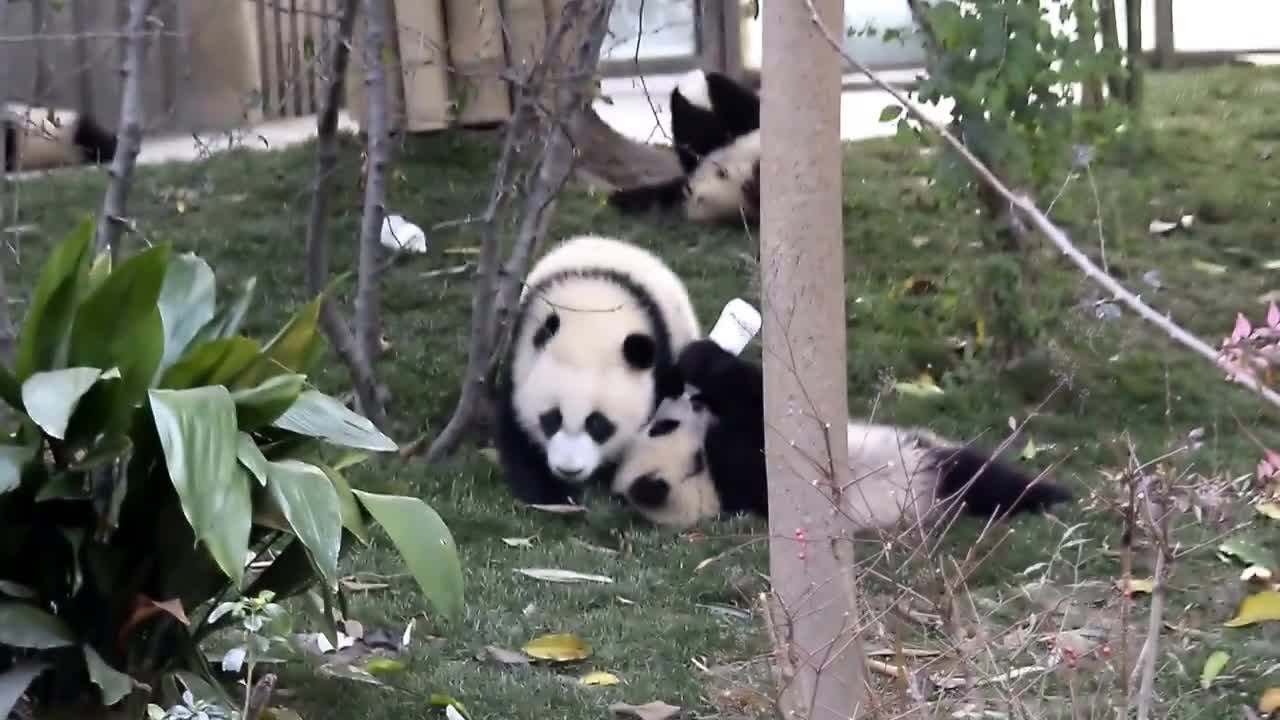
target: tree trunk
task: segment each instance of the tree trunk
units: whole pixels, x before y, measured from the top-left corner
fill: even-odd
[[[95,245],[97,251],[110,250],[115,266],[122,254],[121,241],[122,230],[128,222],[128,197],[133,173],[143,134],[143,91],[148,19],[153,9],[155,0],[130,0],[129,17],[125,33],[125,54],[121,69],[122,91],[117,150],[109,171],[110,181],[105,194],[101,215],[97,224]]]
[[[1141,0],[1125,0],[1127,29],[1126,50],[1128,62],[1128,72],[1125,95],[1127,104],[1131,107],[1136,109],[1141,107],[1142,100],[1143,70],[1142,25],[1142,5]]]
[[[842,0],[814,0],[807,2],[772,2],[763,7],[762,182],[773,187],[762,192],[761,254],[765,398],[768,433],[766,447],[769,486],[770,571],[774,593],[769,614],[781,687],[781,716],[806,720],[846,720],[865,707],[865,665],[859,633],[860,618],[852,541],[845,514],[832,511],[849,481],[847,436],[846,339],[842,221],[840,129],[841,59],[813,21],[819,17],[827,28],[842,27]]]
[[[1098,0],[1099,24],[1102,40],[1103,50],[1115,53],[1118,57],[1120,50],[1115,0]],[[1125,96],[1121,74],[1114,70],[1107,74],[1106,80],[1108,92],[1112,98],[1123,100]]]
[[[1097,45],[1098,25],[1093,0],[1074,0],[1074,11],[1079,30],[1080,41],[1086,43],[1091,55],[1097,53]],[[1085,109],[1096,111],[1101,109],[1103,103],[1102,78],[1099,74],[1092,72],[1082,81],[1082,104]]]

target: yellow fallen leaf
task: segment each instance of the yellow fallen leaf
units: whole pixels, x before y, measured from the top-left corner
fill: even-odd
[[[610,673],[601,671],[595,671],[582,676],[579,681],[582,685],[595,686],[608,686],[617,685],[620,681],[616,676]]]
[[[590,649],[585,642],[575,635],[567,633],[545,634],[531,640],[522,647],[523,652],[533,658],[558,662],[565,662],[585,659],[590,656]]]
[[[1210,275],[1221,275],[1227,273],[1228,269],[1226,266],[1197,259],[1194,259],[1190,262],[1192,267],[1200,271]]]
[[[1280,503],[1276,502],[1264,502],[1255,506],[1256,510],[1261,514],[1273,520],[1280,520]]]
[[[1230,658],[1229,654],[1220,650],[1211,654],[1204,664],[1200,680],[1201,688],[1208,689],[1214,680],[1221,672],[1225,667]]]
[[[368,660],[364,665],[364,669],[372,674],[376,675],[387,674],[402,671],[405,667],[402,662],[389,658],[376,657]]]
[[[1150,594],[1154,589],[1154,581],[1150,578],[1132,578],[1129,582],[1129,591],[1131,594],[1136,593],[1145,593]],[[1123,590],[1124,588],[1124,581],[1122,580],[1116,584]]]
[[[1240,627],[1261,622],[1280,620],[1280,591],[1272,590],[1266,590],[1246,597],[1242,602],[1235,617],[1225,623],[1225,627]]]
[[[922,397],[945,394],[944,392],[936,383],[928,372],[923,372],[916,380],[908,382],[899,382],[894,384],[894,389],[901,394],[918,397]]]
[[[1259,702],[1258,709],[1261,713],[1266,714],[1273,713],[1280,709],[1280,687],[1271,687],[1264,691],[1261,696]]]

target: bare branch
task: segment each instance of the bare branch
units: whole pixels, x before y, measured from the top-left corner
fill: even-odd
[[[1032,199],[1009,188],[959,140],[941,124],[933,120],[902,92],[885,82],[878,74],[843,51],[838,38],[831,33],[813,8],[812,0],[805,0],[810,9],[812,22],[817,25],[827,42],[837,49],[847,63],[863,74],[878,88],[888,93],[917,120],[939,134],[991,190],[1007,201],[1013,210],[1024,218],[1087,276],[1140,316],[1164,332],[1169,338],[1218,367],[1219,352],[1149,306],[1100,268],[1074,245],[1067,235],[1036,207]],[[1238,380],[1276,408],[1280,410],[1280,394],[1252,378],[1245,377]]]
[[[121,241],[122,229],[127,225],[128,197],[135,165],[142,141],[144,105],[143,96],[145,59],[149,19],[156,0],[130,0],[124,59],[121,67],[122,91],[118,131],[118,147],[109,171],[110,181],[106,191],[96,233],[95,247],[98,252],[110,250],[114,262],[122,254]]]
[[[16,334],[10,311],[5,269],[10,256],[8,238],[0,234],[0,363],[6,367],[10,365]],[[7,187],[6,158],[6,144],[0,141],[0,229],[6,226],[3,201]],[[0,45],[0,98],[8,98],[9,63],[6,48]],[[8,2],[0,3],[0,34],[5,30]],[[9,114],[0,109],[0,130],[10,121]]]
[[[306,281],[308,293],[314,295],[323,292],[329,280],[329,263],[330,241],[328,224],[329,198],[338,157],[337,136],[338,115],[342,100],[354,26],[360,0],[345,0],[336,37],[333,44],[329,70],[329,82],[324,98],[324,104],[317,118],[317,157],[306,237]],[[357,398],[362,409],[378,427],[385,427],[385,405],[380,398],[380,385],[373,366],[374,355],[364,354],[343,317],[337,300],[327,296],[321,304],[320,321],[322,330],[351,375]]]
[[[490,384],[497,361],[505,348],[510,320],[530,258],[546,234],[558,194],[571,175],[574,151],[572,137],[576,137],[589,101],[588,93],[606,32],[614,0],[572,0],[563,6],[555,32],[548,38],[540,58],[521,87],[509,126],[488,206],[481,220],[486,223],[472,303],[472,320],[468,359],[459,403],[447,424],[425,452],[430,463],[450,455],[471,431],[491,399]],[[510,189],[521,188],[523,197],[514,239],[505,265],[500,258],[502,243],[501,207]],[[513,165],[524,147],[541,132],[541,150],[522,183]],[[540,119],[540,101],[549,97],[551,109]],[[567,50],[560,45],[568,37],[574,44]],[[405,454],[417,451],[418,443]]]

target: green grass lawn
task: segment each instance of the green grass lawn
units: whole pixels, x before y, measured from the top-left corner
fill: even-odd
[[[1082,497],[1057,520],[1026,519],[990,533],[976,554],[989,556],[955,592],[956,627],[934,627],[917,612],[884,615],[867,630],[868,647],[891,647],[894,632],[910,647],[946,650],[926,668],[975,678],[1044,662],[1049,652],[1041,634],[1064,630],[1059,647],[1102,630],[1112,654],[973,691],[967,699],[1002,711],[1001,698],[1017,695],[1043,717],[1100,717],[1117,695],[1115,663],[1126,646],[1131,661],[1146,629],[1148,597],[1134,597],[1128,632],[1119,630],[1120,515],[1106,503],[1120,494],[1113,479],[1133,451],[1142,463],[1154,459],[1203,427],[1203,445],[1156,468],[1178,477],[1188,509],[1174,520],[1182,554],[1174,564],[1161,647],[1158,717],[1234,717],[1268,685],[1279,685],[1280,633],[1268,625],[1223,629],[1241,595],[1238,567],[1217,558],[1212,540],[1243,519],[1252,521],[1236,533],[1277,556],[1277,528],[1224,492],[1225,510],[1212,510],[1214,482],[1250,473],[1260,453],[1240,426],[1279,446],[1275,415],[1131,316],[1098,317],[1099,292],[1051,249],[1040,252],[1019,312],[1043,324],[1048,339],[1037,359],[1014,372],[997,372],[981,352],[970,360],[954,350],[955,337],[973,342],[979,320],[994,334],[978,278],[990,253],[972,208],[944,201],[922,183],[930,165],[917,149],[878,139],[846,147],[845,212],[850,407],[898,423],[927,423],[938,432],[994,444],[1061,385],[1028,426],[1038,468],[1060,461],[1056,474]],[[767,687],[760,659],[768,649],[753,599],[767,587],[764,524],[735,519],[686,537],[647,528],[605,503],[583,516],[562,517],[517,510],[490,460],[472,448],[451,464],[437,467],[390,458],[371,463],[351,478],[369,490],[414,493],[437,507],[456,536],[465,572],[467,611],[461,626],[436,628],[420,595],[384,542],[344,560],[344,572],[393,576],[390,588],[353,594],[351,612],[367,626],[419,620],[405,671],[387,678],[397,692],[319,676],[300,664],[285,668],[279,700],[311,720],[441,717],[426,697],[441,692],[462,700],[474,719],[606,718],[609,703],[661,700],[708,717],[764,716],[738,683]],[[1108,268],[1121,280],[1211,343],[1229,332],[1236,310],[1261,318],[1264,294],[1280,289],[1280,173],[1271,152],[1280,142],[1280,71],[1223,67],[1194,74],[1152,76],[1148,98],[1155,152],[1139,162],[1108,159],[1066,185],[1052,212],[1086,252],[1100,260],[1099,217]],[[224,285],[257,274],[261,300],[247,330],[267,334],[303,302],[302,243],[314,149],[310,145],[274,154],[235,152],[206,162],[143,170],[132,195],[132,209],[148,240],[167,239],[208,259]],[[469,284],[466,276],[424,273],[465,263],[478,239],[466,228],[437,237],[431,255],[399,265],[386,276],[384,319],[392,348],[380,367],[393,390],[401,442],[440,429],[456,400],[469,318]],[[743,231],[698,229],[666,219],[626,220],[583,192],[568,192],[559,207],[554,237],[583,232],[614,234],[656,249],[685,277],[707,326],[732,296],[759,297]],[[457,133],[414,139],[399,151],[389,205],[423,226],[478,211],[485,203],[496,147],[487,136]],[[16,240],[20,268],[7,268],[9,283],[28,290],[49,244],[100,203],[103,177],[83,172],[16,185],[22,222],[34,226]],[[931,560],[898,572],[896,556],[877,556],[864,591],[874,608],[895,605],[895,587],[878,576],[906,577],[924,595],[940,600],[937,567],[953,580],[980,528],[962,522]],[[544,632],[575,632],[592,647],[588,661],[564,667],[507,667],[483,659],[485,645],[514,649]],[[335,268],[349,267],[359,220],[358,147],[347,138],[334,210]],[[611,576],[613,584],[551,584],[517,575],[519,567],[555,567]],[[912,380],[927,370],[945,392],[927,399],[894,393],[889,379]],[[1232,655],[1221,677],[1206,690],[1198,684],[1203,659],[1219,648]],[[1195,214],[1192,230],[1153,237],[1148,222]],[[613,672],[623,683],[608,687],[577,686],[571,681],[591,669]],[[329,392],[345,390],[345,374],[334,359],[316,382]],[[1137,550],[1134,574],[1149,577],[1152,552],[1144,542]],[[932,282],[930,293],[901,293],[911,276]],[[876,678],[890,707],[902,691]],[[502,538],[535,538],[528,547],[511,547]],[[1022,588],[1047,574],[1047,587]]]

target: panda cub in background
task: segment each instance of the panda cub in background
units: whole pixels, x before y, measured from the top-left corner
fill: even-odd
[[[686,529],[718,515],[745,512],[767,517],[768,503],[764,441],[763,377],[759,367],[724,350],[709,339],[689,344],[678,358],[678,373],[690,387],[691,394],[665,400],[614,476],[612,490],[654,524]],[[967,514],[983,517],[1042,511],[1072,496],[1062,487],[1035,482],[1035,477],[1015,467],[921,429],[847,422],[850,479],[845,510],[860,533],[892,530],[947,507],[939,502],[959,494]]]
[[[672,91],[670,102],[672,138],[683,175],[658,183],[616,190],[609,197],[609,202],[623,213],[641,213],[656,207],[663,210],[680,209],[688,219],[698,222],[732,221],[757,223],[759,218],[760,170],[760,100],[755,92],[724,74],[695,70],[684,77]]]
[[[4,172],[51,169],[59,167],[108,163],[114,159],[117,146],[116,135],[102,127],[92,116],[65,109],[52,109],[8,103],[0,120],[5,151]]]
[[[677,353],[701,334],[699,323],[685,284],[662,260],[647,250],[619,240],[594,236],[578,236],[560,243],[537,262],[526,279],[515,321],[512,349],[498,396],[497,450],[505,479],[516,498],[528,503],[562,503],[576,498],[588,479],[606,484],[620,457],[652,415],[661,398],[673,390],[662,382],[672,376]]]

